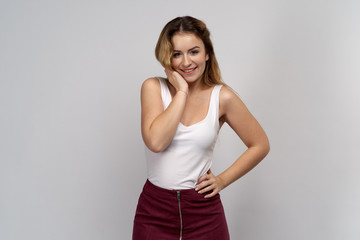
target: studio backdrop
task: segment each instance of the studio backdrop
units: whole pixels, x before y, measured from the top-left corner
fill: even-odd
[[[170,20],[178,16],[191,15],[204,21],[209,28],[224,81],[236,91],[268,134],[271,146],[270,154],[251,172],[221,192],[232,239],[261,240],[360,240],[360,153],[359,149],[360,129],[360,60],[359,1],[294,0],[184,1],[155,0],[151,1],[90,1],[0,0],[0,240],[108,240],[131,239],[133,219],[138,198],[146,178],[146,165],[140,129],[140,90],[142,82],[149,77],[166,75],[154,55],[154,48],[161,29]],[[213,173],[218,174],[229,166],[245,150],[245,146],[228,126],[223,125],[215,150]]]

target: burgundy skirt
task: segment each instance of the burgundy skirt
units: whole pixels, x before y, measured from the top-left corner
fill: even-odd
[[[205,194],[199,194],[194,189],[182,190],[167,190],[154,185],[148,180],[147,180],[140,195],[135,216],[133,228],[133,240],[217,240],[226,240],[230,239],[223,207],[220,199],[220,195],[218,194],[211,198],[204,198]]]

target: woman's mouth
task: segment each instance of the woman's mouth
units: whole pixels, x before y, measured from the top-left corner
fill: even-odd
[[[197,68],[198,67],[194,67],[194,68],[185,69],[181,69],[181,70],[184,74],[189,75],[193,73]]]

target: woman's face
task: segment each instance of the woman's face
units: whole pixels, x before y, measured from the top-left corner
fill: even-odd
[[[209,58],[206,52],[204,44],[202,40],[195,35],[191,33],[176,33],[172,38],[172,43],[174,51],[171,61],[172,67],[189,83],[191,83],[201,79],[203,73],[204,73],[206,62]]]

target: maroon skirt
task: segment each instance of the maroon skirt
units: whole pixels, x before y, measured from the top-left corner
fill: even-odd
[[[217,240],[226,240],[230,239],[223,207],[220,199],[220,195],[218,194],[211,198],[204,198],[205,194],[199,194],[194,189],[182,190],[168,190],[156,186],[147,180],[140,195],[135,216],[133,228],[133,240]]]

